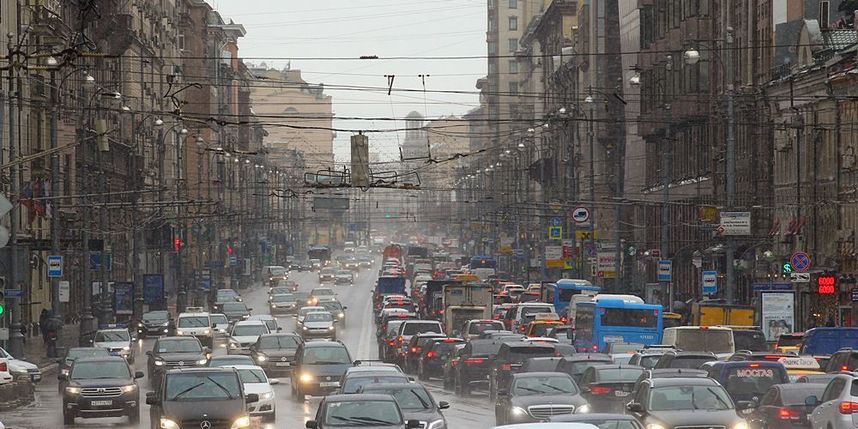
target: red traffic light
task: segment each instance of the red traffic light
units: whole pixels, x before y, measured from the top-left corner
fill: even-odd
[[[178,238],[174,238],[173,243],[174,249],[175,251],[179,251],[181,248],[182,244],[181,239],[177,237]]]
[[[232,246],[227,246],[227,252],[230,256],[231,255],[233,254],[233,250]]]

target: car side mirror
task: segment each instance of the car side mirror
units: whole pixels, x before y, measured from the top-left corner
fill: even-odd
[[[57,379],[60,381],[66,381],[68,380],[68,376],[66,374],[62,374],[62,373],[57,375]]]
[[[807,397],[806,397],[804,402],[806,406],[816,406],[820,404],[819,398],[815,395],[811,395]]]
[[[273,378],[269,379],[269,384],[274,385],[276,385],[280,383],[280,380],[276,378]]]
[[[147,392],[146,395],[145,403],[148,405],[159,405],[160,402],[157,397],[155,392]]]
[[[305,423],[305,427],[308,429],[317,429],[318,426],[316,421],[314,420],[309,420]]]
[[[507,396],[509,395],[509,391],[506,389],[498,389],[497,394],[499,396]]]
[[[259,401],[259,397],[258,394],[252,393],[245,395],[245,397],[246,403],[250,404],[251,403],[255,403]]]
[[[439,409],[443,410],[448,409],[450,408],[450,404],[448,402],[444,401],[440,401],[438,404]]]
[[[253,310],[253,308],[248,308],[247,310],[248,312],[252,312]]]
[[[756,407],[756,402],[754,401],[737,401],[736,405],[738,410],[747,410],[752,409]]]
[[[213,329],[215,329],[217,326],[217,324],[212,324],[211,327]]]
[[[349,308],[347,306],[343,306],[343,310],[347,310]]]
[[[134,374],[134,379],[139,379],[144,377],[144,373],[141,371],[136,371]]]
[[[153,351],[149,350],[144,353],[148,356],[152,356],[152,352]]]
[[[635,402],[631,402],[626,405],[626,409],[631,412],[636,413],[643,413],[644,411],[642,404]]]

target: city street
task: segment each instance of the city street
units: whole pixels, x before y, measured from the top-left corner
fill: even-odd
[[[334,286],[340,300],[347,308],[347,327],[338,336],[347,346],[353,357],[357,359],[376,359],[377,353],[371,307],[371,294],[377,271],[377,266],[372,269],[362,269],[353,286]],[[62,400],[58,394],[56,377],[50,377],[37,386],[36,401],[30,406],[3,415],[3,423],[8,427],[19,429],[34,429],[62,427]],[[427,384],[437,401],[449,401],[453,405],[445,413],[451,428],[485,429],[494,425],[493,411],[486,398],[478,393],[473,397],[462,400],[441,389],[440,382],[434,381]],[[302,428],[306,420],[314,418],[319,398],[311,398],[300,404],[290,398],[289,379],[280,379],[281,384],[273,386],[277,396],[277,420],[275,424],[262,424],[258,422],[256,427],[269,428]],[[254,314],[267,314],[267,288],[258,287],[243,296]],[[125,419],[76,419],[76,425],[68,427],[92,428],[107,427],[125,428],[130,427]],[[137,342],[135,369],[146,372],[146,351],[151,349],[154,339],[144,339]],[[319,284],[316,272],[292,273],[291,278],[299,283],[301,290],[308,291]],[[277,320],[286,333],[294,328],[293,316],[278,316]],[[144,404],[141,408],[140,428],[150,428],[148,406]],[[145,397],[145,392],[150,391],[146,378],[137,381],[141,388],[141,402]],[[226,354],[222,340],[215,348],[214,355]]]

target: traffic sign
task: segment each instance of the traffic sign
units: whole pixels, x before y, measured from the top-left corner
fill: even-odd
[[[577,223],[584,223],[588,221],[590,216],[590,213],[588,209],[583,207],[579,207],[573,210],[572,215],[573,220]]]
[[[68,303],[70,299],[70,281],[59,281],[59,301],[62,303]]]
[[[658,263],[658,282],[668,282],[672,281],[672,260],[660,260]]]
[[[803,252],[797,252],[792,255],[790,259],[790,263],[793,269],[798,272],[807,272],[809,269],[811,264],[810,259],[807,253]]]
[[[47,276],[51,278],[57,278],[63,276],[63,257],[60,255],[49,255],[47,258],[48,269]]]
[[[18,299],[23,298],[23,290],[21,289],[5,289],[5,298],[7,298]]]
[[[702,290],[703,294],[715,294],[717,291],[717,271],[704,271],[702,274]]]
[[[804,272],[793,272],[790,274],[791,280],[792,282],[797,283],[809,283],[810,281],[810,273]]]
[[[562,227],[560,226],[551,226],[553,227],[549,227],[549,239],[554,240],[562,240]]]
[[[552,217],[550,223],[552,227],[558,227],[562,225],[562,219],[559,217]]]

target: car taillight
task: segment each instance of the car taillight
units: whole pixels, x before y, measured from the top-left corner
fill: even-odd
[[[6,372],[8,371],[8,367],[6,362],[0,362],[0,372]]]
[[[413,347],[410,349],[411,353],[418,353],[420,350],[420,348],[414,347]]]
[[[431,359],[435,357],[436,355],[435,353],[430,351],[431,352],[426,353],[425,357],[429,359]]]
[[[481,364],[485,362],[485,359],[481,358],[469,358],[464,361],[467,364]]]
[[[402,336],[398,336],[396,340],[397,343],[401,344],[403,342],[403,338]]]
[[[598,345],[594,344],[592,347],[592,349],[594,352],[598,350]]]
[[[511,364],[507,363],[503,363],[505,364],[501,364],[500,369],[506,371],[510,371],[512,368]]]
[[[849,371],[849,369],[848,365],[842,365],[841,367],[841,371]]]
[[[781,420],[799,420],[799,415],[798,411],[790,408],[785,407],[781,407],[778,410],[777,418]]]
[[[614,391],[613,390],[612,388],[603,386],[595,386],[591,388],[591,393],[595,395],[602,395],[609,394]]]
[[[441,315],[443,314],[443,310],[437,310],[436,313],[437,315]]]
[[[391,347],[395,346],[395,342],[394,340],[390,340],[388,343],[389,346]]]
[[[450,361],[451,365],[452,366],[457,366],[459,362],[458,360],[452,360]]]
[[[843,401],[839,403],[839,412],[842,414],[849,414],[858,413],[858,402]]]

